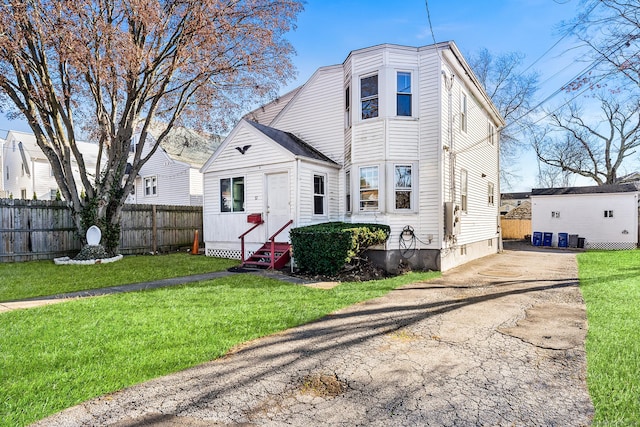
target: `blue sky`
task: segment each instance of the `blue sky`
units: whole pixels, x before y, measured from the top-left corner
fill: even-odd
[[[567,38],[547,52],[562,37],[557,27],[561,21],[573,18],[579,5],[579,0],[428,0],[428,6],[436,42],[454,40],[465,56],[486,48],[496,54],[516,51],[525,54],[525,64],[540,73],[541,88],[537,99],[544,99],[568,82],[584,68],[585,64],[575,60],[580,54],[574,49],[576,42]],[[434,43],[428,20],[425,0],[382,1],[378,0],[309,0],[298,20],[298,29],[288,37],[298,53],[294,60],[299,72],[297,80],[291,83],[283,92],[304,83],[320,66],[342,63],[350,51],[382,43],[390,43],[413,46],[421,46]],[[527,191],[536,186],[537,165],[534,153],[530,150],[522,154],[521,178],[502,191]],[[561,94],[549,101],[548,106],[562,102]]]
[[[298,54],[292,59],[298,70],[298,78],[282,90],[283,93],[305,82],[318,67],[342,63],[350,51],[383,43],[391,43],[412,46],[432,45],[433,40],[427,17],[427,9],[425,0],[308,0],[297,22],[297,29],[288,35]],[[561,37],[556,29],[561,20],[573,18],[581,0],[428,0],[435,41],[454,40],[464,55],[472,54],[484,47],[495,53],[518,51],[526,55],[525,63],[529,65],[540,58]],[[535,63],[532,69],[540,72],[542,87],[538,99],[543,99],[566,83],[583,68],[584,64],[574,61],[576,52],[571,49],[573,41],[565,40]],[[523,156],[530,169],[523,167],[522,179],[512,187],[510,191],[526,191],[535,186],[535,156],[529,152]],[[9,121],[3,115],[0,119],[0,137],[9,129],[30,131],[23,121]],[[560,98],[551,101],[560,102]]]

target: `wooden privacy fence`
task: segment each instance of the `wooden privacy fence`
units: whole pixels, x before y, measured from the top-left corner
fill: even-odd
[[[76,233],[71,213],[64,202],[11,199],[0,199],[0,262],[24,261],[42,259],[51,259],[63,256],[75,256],[81,248],[81,243]],[[202,237],[202,206],[139,205],[128,204],[123,209],[119,252],[123,254],[137,254],[155,252],[165,252],[192,245],[196,229]]]
[[[528,235],[532,234],[532,228],[530,219],[513,219],[501,218],[502,239],[524,239]]]

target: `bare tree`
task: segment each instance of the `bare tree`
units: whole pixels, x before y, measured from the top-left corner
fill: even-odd
[[[640,144],[640,105],[637,98],[624,104],[608,96],[597,95],[603,114],[601,120],[589,121],[585,120],[580,108],[574,105],[549,115],[551,125],[535,135],[533,146],[540,162],[563,171],[593,179],[599,185],[616,183],[618,172],[626,158],[636,153],[636,149]]]
[[[593,56],[589,59],[593,60],[593,72],[572,83],[568,88],[573,89],[609,78],[623,76],[640,87],[640,3],[635,0],[582,0],[582,9],[573,20],[564,23],[564,28],[566,32],[575,36],[591,49]]]
[[[571,180],[572,174],[556,167],[552,167],[539,161],[538,164],[538,168],[537,185],[542,188],[546,188],[569,187],[571,184]]]
[[[521,139],[527,124],[526,116],[531,110],[533,98],[538,88],[538,73],[522,71],[524,55],[516,52],[504,53],[496,56],[486,49],[482,49],[475,55],[470,55],[469,62],[471,67],[507,124],[500,134],[501,176],[502,183],[507,184],[515,178],[516,172],[513,167],[520,150],[523,146]]]
[[[62,195],[72,210],[78,231],[84,239],[84,229],[95,223],[102,227],[107,250],[113,252],[117,248],[122,207],[138,172],[174,126],[187,124],[197,128],[225,127],[231,117],[248,102],[273,92],[294,74],[290,58],[294,48],[284,39],[302,8],[299,0],[195,0],[1,0],[0,5],[0,92],[3,109],[26,118],[40,147],[49,161]],[[98,163],[95,171],[88,171],[76,143],[82,133],[99,145]],[[153,122],[165,125],[149,153],[144,156],[142,150]],[[133,132],[140,134],[128,176],[125,170]],[[76,182],[72,170],[72,158],[80,168],[80,182]]]

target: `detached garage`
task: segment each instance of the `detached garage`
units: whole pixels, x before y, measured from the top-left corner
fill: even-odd
[[[542,189],[533,189],[531,194],[532,216],[532,229],[534,233],[553,233],[551,246],[558,246],[559,234],[576,235],[584,239],[584,247],[590,249],[635,249],[638,244],[638,204],[639,188],[636,183],[612,185]]]

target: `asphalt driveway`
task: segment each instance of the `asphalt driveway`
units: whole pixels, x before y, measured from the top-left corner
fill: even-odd
[[[353,425],[510,426],[588,426],[594,412],[585,384],[586,366],[584,343],[586,332],[585,307],[578,286],[575,252],[521,246],[465,265],[445,273],[441,279],[406,286],[386,296],[341,310],[319,321],[249,343],[221,359],[83,403],[35,424],[39,426],[194,426],[259,425],[278,426]]]

